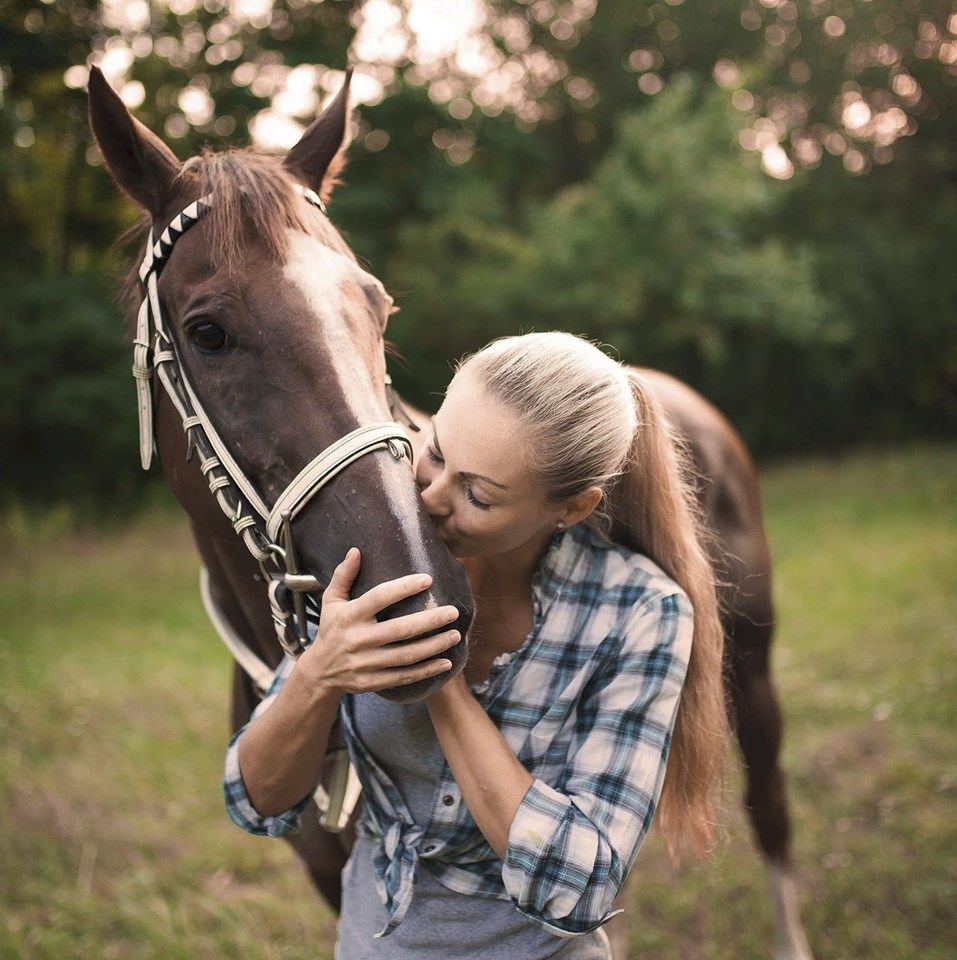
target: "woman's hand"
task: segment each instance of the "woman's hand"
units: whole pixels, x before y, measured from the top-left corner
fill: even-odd
[[[398,601],[425,590],[433,582],[429,575],[411,575],[377,585],[358,598],[350,600],[350,590],[360,568],[360,551],[353,546],[336,569],[322,596],[321,618],[316,639],[299,657],[299,667],[313,683],[335,696],[381,690],[437,676],[451,669],[452,662],[444,658],[420,664],[423,659],[442,653],[461,640],[458,630],[447,631],[409,643],[393,645],[445,626],[460,616],[455,606],[438,607],[382,622],[376,621],[376,614]]]

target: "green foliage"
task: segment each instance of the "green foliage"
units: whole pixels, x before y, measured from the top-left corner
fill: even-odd
[[[412,400],[434,410],[455,358],[499,335],[549,327],[568,328],[612,345],[630,362],[656,366],[684,378],[722,408],[758,456],[919,434],[952,435],[957,421],[957,276],[950,264],[957,237],[953,160],[955,87],[946,78],[953,40],[943,0],[873,0],[865,5],[725,4],[717,2],[598,4],[594,11],[491,0],[490,7],[523,27],[536,55],[562,62],[554,81],[529,92],[543,112],[535,125],[480,107],[477,97],[455,112],[402,60],[381,102],[359,108],[359,133],[330,212],[352,246],[401,304],[388,333],[410,360],[409,370],[392,369],[397,385]],[[109,497],[142,490],[135,463],[134,403],[110,285],[121,264],[112,242],[137,216],[99,163],[87,122],[85,91],[65,87],[64,73],[115,42],[133,43],[100,3],[13,1],[0,8],[0,236],[5,250],[4,355],[0,425],[13,465],[0,482],[0,498]],[[248,122],[270,102],[270,89],[233,73],[238,64],[267,71],[305,63],[341,69],[354,39],[356,0],[319,4],[277,0],[258,18],[234,17],[218,2],[152,6],[127,78],[142,83],[146,99],[133,111],[184,159],[202,147],[246,144]],[[739,140],[742,124],[753,137],[759,117],[774,119],[772,138],[795,159],[798,134],[819,144],[838,133],[838,145],[785,182],[770,179]],[[842,96],[860,95],[876,113],[895,106],[908,121],[906,133],[883,148],[871,134],[842,125]],[[207,90],[214,108],[207,120],[185,123],[178,97],[188,83]],[[463,133],[473,146],[471,159],[459,166],[441,146]],[[839,155],[848,149],[865,158],[865,176],[850,176]],[[81,365],[54,362],[51,351],[86,357]],[[554,21],[559,16],[576,20],[572,40]],[[239,44],[227,58],[216,35]],[[37,454],[57,453],[56,471]],[[495,35],[517,60],[504,31]]]
[[[31,277],[3,276],[4,314],[0,327],[0,448],[11,452],[2,475],[0,497],[46,502],[58,499],[116,504],[140,488],[138,459],[136,453],[135,396],[119,318],[112,309],[105,284],[80,277]]]
[[[788,450],[799,444],[822,445],[862,434],[841,421],[841,432],[828,433],[831,414],[848,400],[844,360],[856,331],[821,289],[814,252],[807,244],[780,237],[775,217],[794,186],[771,181],[733,145],[738,122],[721,91],[708,91],[684,77],[642,112],[622,115],[608,153],[589,181],[569,187],[550,201],[529,207],[523,229],[509,230],[503,203],[487,185],[465,179],[442,215],[402,232],[402,251],[389,265],[390,280],[412,291],[394,323],[395,337],[405,344],[418,376],[438,384],[442,370],[425,367],[428,357],[455,357],[497,336],[535,329],[568,329],[612,345],[626,362],[663,368],[688,380],[721,406],[760,453]]]
[[[836,436],[864,434],[878,440],[914,434],[952,436],[957,417],[957,277],[952,264],[957,235],[957,194],[945,178],[925,183],[926,197],[914,195],[913,162],[905,153],[899,164],[876,171],[868,178],[847,183],[838,191],[833,183],[814,179],[781,210],[780,223],[812,251],[820,290],[839,307],[849,329],[839,373],[844,382],[844,403],[833,425]]]
[[[21,537],[5,529],[0,595],[4,616],[0,630],[0,801],[0,957],[36,960],[233,960],[327,960],[333,953],[336,917],[318,900],[289,844],[245,835],[226,818],[221,791],[222,762],[229,734],[230,657],[204,616],[197,592],[198,560],[185,517],[170,510],[152,511],[106,536],[101,529],[44,535],[31,523]],[[815,956],[859,960],[947,960],[953,957],[954,851],[957,835],[953,734],[957,717],[957,673],[952,649],[957,623],[957,446],[919,446],[779,465],[761,476],[772,553],[779,627],[771,655],[785,729],[782,751],[803,917]],[[774,908],[743,806],[743,776],[733,748],[719,846],[712,858],[673,870],[655,829],[647,837],[624,903],[633,955],[648,959],[754,960],[771,956]]]
[[[716,91],[697,102],[694,85],[686,78],[670,87],[646,111],[623,115],[608,153],[590,181],[545,207],[533,221],[532,232],[543,258],[544,315],[562,321],[591,322],[596,333],[613,332],[630,359],[645,359],[648,340],[699,355],[703,366],[729,359],[723,332],[742,327],[766,333],[774,329],[796,339],[819,336],[827,310],[815,294],[804,250],[783,251],[769,219],[777,196],[787,188],[770,181],[731,145],[735,129],[724,95]],[[563,287],[581,282],[583,290],[566,300]]]

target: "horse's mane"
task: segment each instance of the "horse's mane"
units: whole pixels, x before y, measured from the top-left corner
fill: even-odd
[[[247,239],[253,235],[270,256],[280,259],[284,256],[289,226],[304,231],[359,264],[358,259],[333,224],[293,189],[294,179],[283,165],[283,156],[255,146],[228,148],[216,151],[206,145],[200,153],[184,162],[176,181],[196,183],[196,196],[215,193],[215,202],[204,217],[208,253],[215,269],[234,275],[242,273]],[[150,223],[149,215],[144,214],[139,221],[121,235],[116,242],[116,248],[132,247],[132,263],[120,282],[118,299],[127,317],[130,333],[143,292],[138,271]]]

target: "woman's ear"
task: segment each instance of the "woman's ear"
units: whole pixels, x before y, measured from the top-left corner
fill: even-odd
[[[598,506],[602,498],[602,489],[594,484],[572,499],[565,515],[560,518],[568,527],[588,517]]]
[[[153,217],[159,214],[169,193],[171,185],[181,168],[180,161],[165,143],[131,114],[98,67],[92,66],[89,73],[88,86],[89,116],[91,129],[106,166],[118,186]]]

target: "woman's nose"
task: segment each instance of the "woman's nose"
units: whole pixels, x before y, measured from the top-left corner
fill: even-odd
[[[435,495],[435,484],[430,484],[420,490],[421,499],[428,512],[432,516],[436,516],[444,512],[440,499]]]
[[[430,516],[434,517],[447,515],[449,512],[444,502],[444,498],[441,493],[439,484],[425,479],[420,481],[417,477],[417,483],[419,488],[420,496]]]

